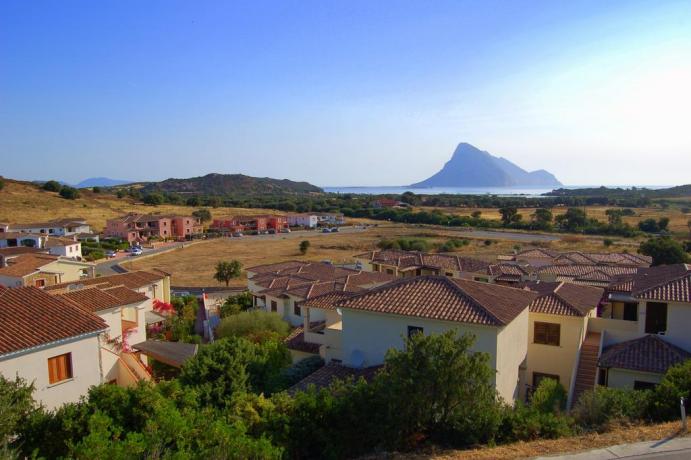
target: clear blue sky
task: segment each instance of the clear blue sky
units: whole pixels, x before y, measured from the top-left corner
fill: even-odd
[[[567,184],[674,184],[691,182],[691,2],[635,1],[514,1],[246,1],[2,1],[0,5],[0,175],[22,179],[61,179],[72,183],[93,175],[145,181],[218,172],[306,180],[319,185],[398,185],[419,181],[439,169],[459,142],[466,141],[529,169],[546,168]]]

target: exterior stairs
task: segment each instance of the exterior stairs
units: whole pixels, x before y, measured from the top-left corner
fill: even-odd
[[[572,402],[572,407],[577,402],[583,392],[587,390],[591,390],[595,387],[597,376],[597,369],[598,357],[601,333],[597,332],[588,332],[582,344],[577,371]]]

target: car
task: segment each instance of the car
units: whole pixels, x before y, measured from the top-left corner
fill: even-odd
[[[268,234],[276,234],[276,230],[274,229],[269,229],[268,232]]]
[[[357,270],[361,270],[363,269],[363,265],[361,261],[360,263],[359,260],[355,265],[355,269]]]
[[[337,227],[333,227],[330,231],[332,232],[330,233],[339,232],[339,228]]]
[[[322,231],[322,233],[331,233],[331,230],[328,228],[323,228]]]
[[[233,237],[242,237],[244,233],[238,232],[232,234]]]
[[[112,258],[116,257],[117,252],[112,250],[108,250],[105,252],[105,256],[108,258]]]
[[[284,228],[282,231],[282,233],[291,233],[291,230],[288,228]]]
[[[143,251],[140,247],[132,247],[130,251],[131,256],[137,256],[142,255]]]

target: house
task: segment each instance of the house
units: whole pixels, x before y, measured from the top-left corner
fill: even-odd
[[[81,242],[72,237],[48,237],[43,247],[47,249],[49,254],[77,260],[81,260],[82,258]]]
[[[318,225],[327,226],[332,226],[341,225],[345,224],[345,219],[343,213],[331,213],[326,212],[326,213],[316,213],[317,221]]]
[[[25,233],[53,235],[54,236],[70,236],[80,234],[87,234],[91,233],[90,225],[82,218],[65,218],[39,223],[17,224],[10,224],[9,231]]]
[[[417,333],[436,334],[451,330],[461,334],[472,334],[475,338],[473,351],[487,353],[490,359],[489,364],[496,372],[493,383],[500,397],[510,403],[519,397],[521,383],[525,378],[523,369],[528,356],[529,306],[536,297],[536,293],[526,290],[440,276],[421,276],[410,278],[404,278],[339,301],[335,304],[336,314],[340,314],[342,325],[341,337],[343,361],[344,366],[359,368],[371,367],[383,364],[386,352],[391,348],[401,349],[404,345],[403,338]]]
[[[289,214],[287,217],[287,222],[290,227],[296,227],[315,228],[319,221],[317,215],[313,214],[308,214],[304,213],[302,214]]]
[[[210,228],[217,231],[230,233],[243,232],[262,232],[273,229],[273,230],[280,231],[288,227],[288,219],[286,216],[272,215],[262,215],[258,216],[238,216],[220,219],[214,219]]]
[[[482,260],[454,255],[425,253],[416,251],[405,251],[388,249],[372,251],[354,256],[355,260],[363,270],[390,274],[396,277],[406,277],[426,275],[440,275],[457,278],[468,279],[473,279],[477,281],[489,281],[488,271],[490,264]]]
[[[524,288],[536,293],[537,297],[529,304],[528,347],[528,358],[526,364],[526,375],[525,384],[522,390],[522,396],[527,397],[539,384],[543,378],[551,378],[562,384],[571,397],[575,389],[577,371],[580,353],[588,331],[588,320],[596,316],[597,309],[605,290],[596,287],[559,282],[530,282],[523,284]]]
[[[190,216],[139,214],[131,213],[121,217],[107,220],[104,234],[108,237],[116,237],[131,243],[140,242],[145,242],[152,238],[182,240],[191,238],[195,235],[203,232],[203,228],[197,218]]]
[[[81,262],[67,258],[47,254],[33,253],[26,253],[17,255],[0,257],[0,285],[8,287],[33,286],[38,287],[44,287],[66,282],[75,282],[94,276],[95,265],[91,263]]]
[[[598,362],[598,384],[622,388],[648,388],[658,383],[668,368],[691,358],[691,281],[691,265],[686,264],[640,268],[634,275],[623,276],[612,282],[607,291],[608,303],[596,318],[602,337]]]
[[[45,290],[54,294],[65,293],[77,289],[82,289],[86,287],[98,287],[102,289],[112,287],[122,286],[140,293],[153,300],[159,300],[165,302],[170,302],[170,274],[159,270],[153,270],[149,271],[139,270],[125,273],[86,279],[47,286]]]
[[[371,202],[371,207],[375,209],[402,207],[407,206],[407,204],[396,200],[385,198],[381,198]]]
[[[604,265],[638,267],[649,267],[652,262],[651,257],[638,254],[622,253],[590,253],[577,251],[561,252],[554,251],[542,248],[534,248],[519,252],[515,254],[500,256],[501,260],[505,261],[509,260],[517,263],[521,265],[527,265],[533,267],[539,267],[547,265]]]
[[[100,318],[107,324],[108,328],[101,341],[100,352],[101,369],[103,381],[124,386],[131,386],[142,380],[151,380],[151,375],[145,366],[147,363],[146,359],[133,350],[132,345],[146,341],[146,313],[153,310],[152,300],[144,294],[121,285],[113,286],[110,283],[71,287],[65,292],[55,290],[47,292],[58,298]]]
[[[34,287],[6,288],[0,287],[0,373],[9,379],[19,376],[34,384],[34,398],[51,410],[69,402],[76,402],[87,393],[91,386],[101,384],[104,380],[101,372],[99,350],[103,344],[101,335],[109,328],[104,320],[69,303]]]
[[[255,307],[278,313],[287,321],[296,326],[303,326],[304,320],[300,302],[321,295],[331,292],[356,292],[391,281],[394,278],[386,274],[367,272],[338,267],[325,263],[315,263],[294,261],[247,268],[248,288],[253,297]],[[322,322],[325,318],[319,315],[313,315],[311,321]]]
[[[0,248],[24,247],[39,248],[43,248],[48,238],[46,235],[40,234],[32,234],[20,232],[0,232]]]

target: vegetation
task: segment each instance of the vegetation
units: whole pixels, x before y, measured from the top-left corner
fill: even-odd
[[[202,208],[201,208],[191,213],[193,214],[192,215],[198,219],[202,224],[206,222],[211,221],[212,217],[211,213],[208,209]]]
[[[55,192],[60,192],[62,185],[58,182],[54,180],[49,180],[42,185],[42,189],[46,191]]]
[[[290,329],[290,325],[281,318],[279,314],[267,312],[260,310],[250,310],[227,316],[222,319],[216,330],[216,335],[221,338],[226,337],[244,337],[254,341],[261,341],[273,338],[284,338],[288,333]]]
[[[225,300],[220,309],[220,316],[223,318],[241,313],[242,312],[251,309],[253,305],[253,301],[251,293],[247,292],[242,293],[234,296],[230,296]]]
[[[79,190],[73,187],[65,186],[64,186],[59,190],[59,195],[63,198],[72,200],[76,199],[80,197],[80,193]]]
[[[197,297],[191,295],[180,297],[174,297],[171,302],[175,314],[170,317],[168,327],[170,331],[172,340],[182,342],[199,343],[202,338],[195,334],[195,326],[199,305]]]
[[[429,251],[430,247],[429,243],[425,239],[415,238],[399,238],[394,240],[383,239],[376,245],[381,249],[394,249],[408,251],[420,251],[424,252]]]
[[[667,236],[661,237],[651,238],[640,244],[639,251],[642,254],[651,256],[653,260],[652,265],[656,266],[660,265],[682,263],[689,261],[689,256],[685,253],[684,248],[680,243]]]
[[[304,240],[299,243],[299,250],[302,255],[306,254],[310,246],[310,242],[308,240]]]
[[[230,261],[224,261],[218,262],[214,276],[214,279],[219,282],[224,282],[227,287],[231,280],[240,277],[242,272],[242,264],[236,260]]]

